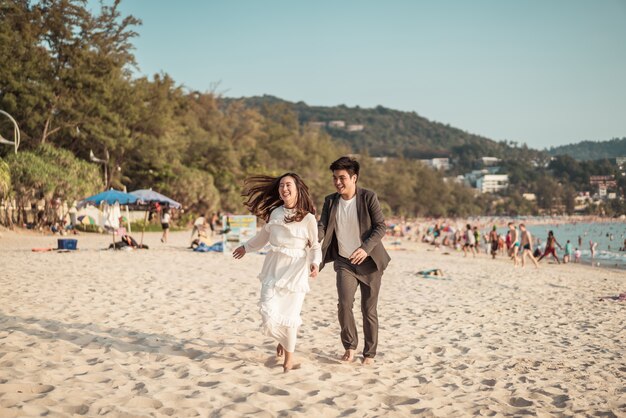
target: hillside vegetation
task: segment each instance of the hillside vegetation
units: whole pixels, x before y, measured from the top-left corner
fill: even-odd
[[[553,147],[547,150],[549,154],[554,156],[561,155],[567,155],[579,161],[590,160],[609,159],[613,159],[617,157],[626,157],[626,137],[620,139],[616,138],[608,141],[585,141],[574,144],[570,144],[557,147]]]
[[[5,0],[0,5],[0,107],[19,122],[23,142],[16,156],[9,146],[0,147],[0,199],[17,202],[18,208],[7,222],[24,223],[25,212],[33,200],[44,198],[47,205],[54,199],[76,200],[110,187],[129,190],[152,188],[181,202],[189,215],[218,210],[244,212],[240,191],[245,177],[255,174],[278,175],[291,170],[301,174],[319,208],[325,195],[334,192],[328,165],[343,154],[357,153],[363,168],[358,184],[377,191],[386,215],[427,216],[463,216],[489,214],[571,213],[574,190],[587,186],[590,174],[612,174],[611,164],[574,165],[564,159],[559,166],[548,165],[548,154],[513,143],[493,141],[440,123],[432,122],[416,114],[384,108],[312,107],[301,102],[292,103],[269,96],[244,99],[224,99],[212,93],[187,90],[166,74],[133,78],[135,27],[141,23],[136,17],[120,15],[118,0],[92,13],[81,0],[47,1]],[[503,195],[481,195],[437,171],[431,170],[416,159],[446,155],[454,162],[449,177],[482,167],[481,156],[501,157],[501,172],[510,173],[512,187]],[[620,202],[591,209],[609,214],[623,213]],[[108,155],[106,184],[102,175],[103,165],[89,161],[90,152],[101,158]],[[13,128],[7,118],[0,117],[0,133],[9,138]],[[311,122],[344,121],[346,126],[313,126]],[[524,192],[538,193],[537,204],[521,199]],[[363,129],[349,131],[347,125],[362,125]],[[379,156],[388,158],[384,163],[371,158]],[[619,190],[623,196],[624,185],[620,177]]]

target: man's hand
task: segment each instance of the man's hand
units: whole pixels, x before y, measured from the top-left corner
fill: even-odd
[[[349,258],[350,262],[353,264],[359,265],[366,259],[368,255],[362,248],[358,248],[358,249],[354,251],[352,255]]]
[[[241,259],[246,253],[245,247],[243,245],[238,247],[232,253],[234,258],[237,259]]]
[[[315,279],[318,274],[318,267],[317,265],[312,263],[310,266],[310,277]]]

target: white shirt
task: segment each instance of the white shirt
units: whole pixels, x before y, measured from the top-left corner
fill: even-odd
[[[336,235],[338,243],[339,255],[348,259],[353,253],[353,252],[361,246],[360,233],[358,221],[358,217],[356,203],[356,194],[353,198],[346,200],[340,197],[336,215]]]

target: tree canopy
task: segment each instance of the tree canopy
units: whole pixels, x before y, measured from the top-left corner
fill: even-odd
[[[586,183],[590,173],[604,173],[608,165],[587,165],[557,158],[547,169],[548,154],[504,141],[496,142],[440,123],[432,122],[412,112],[401,112],[379,106],[373,109],[339,107],[314,107],[273,98],[225,99],[214,93],[186,89],[166,74],[134,77],[135,59],[133,42],[140,19],[119,13],[119,0],[101,4],[100,10],[91,11],[84,0],[5,0],[0,5],[0,110],[9,112],[20,124],[23,142],[17,157],[8,146],[0,148],[0,196],[13,196],[23,208],[34,197],[77,199],[110,187],[133,189],[153,188],[181,202],[190,212],[203,213],[220,209],[234,212],[244,210],[240,193],[244,178],[253,174],[277,175],[295,170],[305,179],[318,206],[326,194],[333,192],[329,163],[345,154],[358,154],[363,170],[359,184],[376,190],[388,214],[415,216],[465,216],[514,210],[531,212],[538,209],[529,204],[510,205],[498,203],[498,197],[476,196],[472,190],[422,165],[416,158],[447,156],[454,162],[453,176],[480,167],[483,155],[502,158],[502,171],[510,170],[512,188],[505,198],[519,203],[523,191],[539,193],[544,208],[559,206],[570,198],[548,199],[550,189],[566,195]],[[309,122],[329,122],[338,119],[350,125],[364,125],[361,131],[339,126],[320,129]],[[106,165],[109,176],[104,185],[101,166],[88,160],[92,152],[99,157],[109,155]],[[8,120],[0,119],[0,132],[12,129]],[[384,163],[371,157],[389,157]],[[544,181],[554,175],[553,183]]]

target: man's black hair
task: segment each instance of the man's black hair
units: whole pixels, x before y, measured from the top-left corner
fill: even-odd
[[[345,170],[352,176],[356,174],[358,176],[359,174],[360,166],[359,162],[352,158],[345,156],[340,158],[333,162],[330,166],[331,171],[341,170]]]

